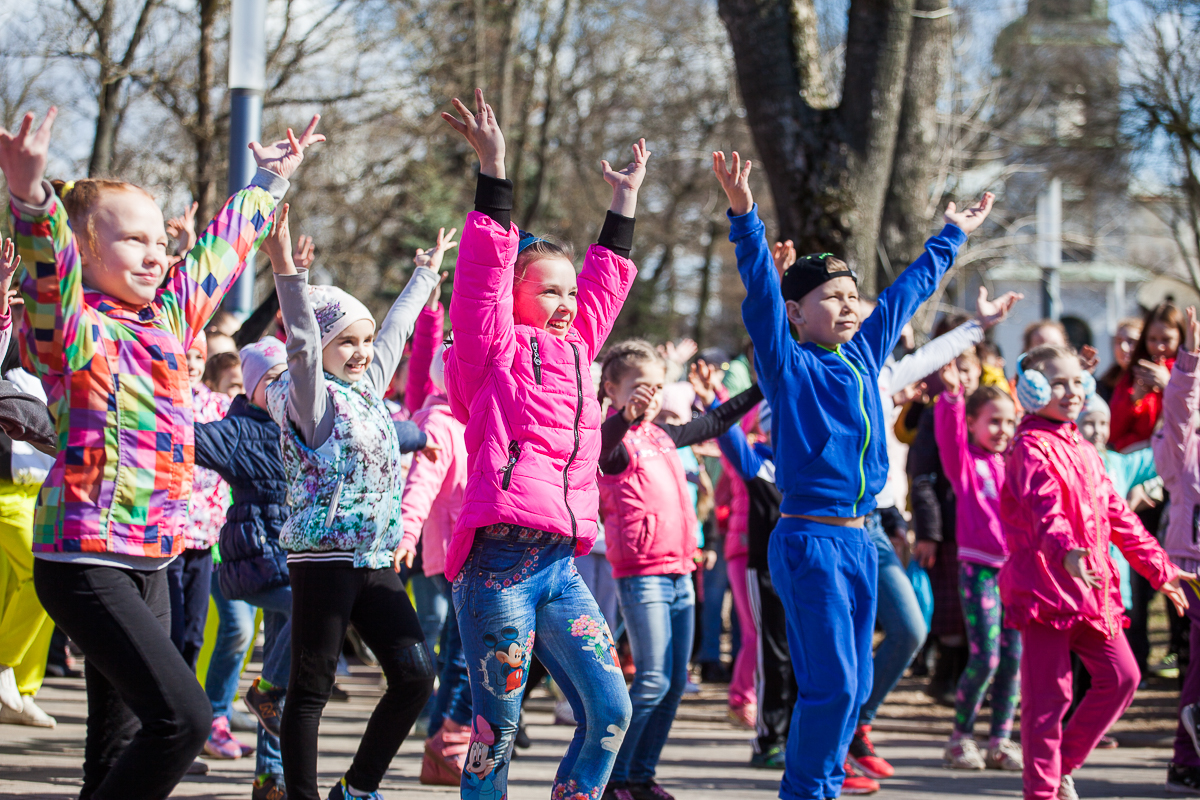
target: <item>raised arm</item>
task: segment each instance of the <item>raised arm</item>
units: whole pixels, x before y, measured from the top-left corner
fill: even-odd
[[[400,511],[403,524],[404,535],[397,551],[397,563],[409,553],[414,553],[425,522],[428,518],[434,502],[441,492],[452,462],[451,457],[442,457],[435,461],[427,458],[415,458],[407,476]],[[453,444],[447,428],[430,422],[425,431],[429,441],[440,446],[445,453],[453,452]]]
[[[1161,436],[1154,449],[1160,472],[1173,475],[1187,474],[1182,470],[1187,453],[1187,443],[1197,435],[1193,419],[1195,411],[1200,404],[1200,353],[1196,351],[1200,343],[1200,323],[1196,319],[1196,310],[1190,306],[1187,310],[1187,322],[1185,341],[1178,351],[1169,381],[1163,392],[1163,426]]]
[[[739,426],[735,425],[730,427],[717,440],[723,455],[729,461],[741,480],[746,481],[759,477],[764,465],[770,463],[758,453],[750,444],[745,434]]]
[[[905,356],[892,365],[889,386],[885,389],[881,385],[881,391],[893,393],[938,371],[966,350],[984,340],[984,329],[977,320],[971,320],[930,341],[917,350]]]
[[[968,450],[968,435],[965,414],[965,392],[957,382],[956,367],[947,364],[942,370],[943,382],[947,384],[947,389],[936,398],[934,405],[934,432],[944,471],[957,496],[962,500],[970,490],[971,461]]]
[[[427,397],[437,391],[429,375],[434,355],[444,336],[444,308],[439,302],[432,306],[426,305],[418,316],[413,336],[404,401],[410,413],[414,413],[422,408]]]
[[[432,289],[438,283],[438,274],[435,270],[418,266],[403,291],[394,303],[377,331],[374,343],[374,357],[366,372],[365,378],[381,398],[386,394],[388,385],[400,362],[406,340],[413,330],[416,320]]]
[[[709,404],[709,412],[682,425],[659,425],[678,447],[688,446],[719,437],[724,433],[764,398],[761,389],[756,385],[721,404]]]

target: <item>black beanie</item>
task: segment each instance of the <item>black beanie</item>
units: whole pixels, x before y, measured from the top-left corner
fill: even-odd
[[[843,263],[829,265],[829,259],[833,257],[832,253],[810,254],[800,258],[783,274],[781,281],[781,294],[785,300],[799,301],[810,292],[822,284],[834,278],[845,276],[857,281],[855,274]]]

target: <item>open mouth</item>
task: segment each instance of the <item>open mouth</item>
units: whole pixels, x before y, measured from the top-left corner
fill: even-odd
[[[566,319],[552,319],[547,322],[546,326],[548,330],[560,332],[566,332],[570,326],[570,320]]]

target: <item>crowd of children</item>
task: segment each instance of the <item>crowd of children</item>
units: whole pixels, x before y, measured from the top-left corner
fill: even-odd
[[[947,315],[924,347],[901,346],[913,316],[990,213],[994,196],[945,212],[945,227],[878,298],[860,298],[856,273],[833,253],[798,256],[791,241],[771,245],[751,194],[751,162],[714,152],[713,171],[726,195],[751,347],[737,360],[683,346],[607,340],[638,273],[631,258],[638,196],[651,155],[642,139],[624,169],[601,163],[613,200],[578,274],[571,245],[516,228],[501,125],[478,89],[473,110],[457,100],[443,118],[479,156],[474,211],[417,256],[410,281],[381,322],[351,293],[311,282],[312,240],[292,241],[285,193],[308,148],[323,141],[316,116],[301,135],[251,148],[259,170],[197,237],[190,211],[168,222],[146,190],[115,179],[45,180],[54,110],[0,136],[15,241],[0,247],[0,352],[5,353],[0,450],[0,722],[54,726],[35,702],[56,625],[84,653],[88,716],[81,798],[161,797],[209,758],[256,757],[254,800],[375,798],[392,759],[410,733],[425,736],[422,783],[459,786],[465,800],[503,800],[515,750],[530,745],[521,712],[532,688],[549,675],[574,732],[549,791],[554,800],[672,800],[654,778],[703,637],[705,681],[727,680],[730,719],[755,731],[749,763],[783,771],[779,797],[813,800],[873,792],[896,772],[870,740],[876,712],[907,669],[929,673],[926,651],[938,652],[929,692],[955,708],[943,762],[949,769],[1022,771],[1026,798],[1076,798],[1072,776],[1131,702],[1149,657],[1145,612],[1153,590],[1166,595],[1197,653],[1200,486],[1200,327],[1194,310],[1164,304],[1117,327],[1113,369],[1094,380],[1095,351],[1071,348],[1062,325],[1046,320],[1030,328],[1011,383],[987,334],[1021,298],[980,293],[974,317]],[[347,772],[323,795],[317,775],[318,729],[348,636],[387,680]],[[1186,671],[1168,789],[1200,794],[1200,669]],[[275,294],[238,331],[211,324],[225,294],[258,249],[270,258]],[[253,747],[234,737],[238,683],[262,611],[263,667],[242,698],[258,730]],[[732,593],[733,671],[720,675],[721,604]],[[197,677],[211,602],[219,617],[203,687]],[[442,259],[457,247],[449,315],[441,303]],[[898,487],[897,442],[909,443],[909,487]],[[981,750],[975,720],[990,697],[990,733]],[[898,488],[910,488],[914,544]],[[912,579],[932,581],[933,610]]]

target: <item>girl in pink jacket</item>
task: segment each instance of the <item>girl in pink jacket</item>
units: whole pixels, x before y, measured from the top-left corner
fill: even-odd
[[[1153,439],[1154,456],[1157,468],[1172,498],[1164,546],[1173,564],[1189,572],[1196,572],[1200,561],[1200,411],[1200,328],[1194,308],[1188,307],[1184,345],[1178,351],[1163,397],[1163,429]],[[1190,668],[1187,673],[1180,695],[1180,719],[1166,783],[1168,791],[1196,793],[1200,786],[1200,668]],[[1184,583],[1184,591],[1189,600],[1188,613],[1191,618],[1191,645],[1200,654],[1200,605],[1194,585]]]
[[[468,465],[463,504],[446,554],[446,568],[469,670],[474,718],[470,752],[460,785],[463,798],[503,797],[530,659],[534,650],[567,697],[578,724],[554,783],[553,798],[595,800],[605,786],[629,722],[630,704],[611,635],[597,604],[573,565],[573,556],[588,553],[596,536],[600,406],[590,390],[590,364],[603,346],[637,273],[629,258],[637,197],[649,155],[642,141],[634,146],[634,161],[618,172],[603,161],[604,179],[613,187],[613,201],[596,245],[590,246],[578,277],[566,246],[519,232],[511,222],[512,185],[505,176],[503,135],[481,90],[476,90],[476,115],[454,99],[460,117],[442,115],[472,146],[481,160],[475,208],[464,225],[450,311],[455,340],[446,357],[446,388],[455,417],[464,423]]]
[[[1019,771],[1023,768],[1020,749],[1011,741],[1012,724],[1019,695],[1020,631],[1004,627],[997,576],[1008,555],[999,518],[999,491],[1005,476],[1003,453],[1012,438],[1015,426],[1015,406],[1010,396],[1001,388],[990,386],[979,387],[965,400],[957,365],[953,361],[940,372],[947,390],[940,394],[934,406],[934,432],[945,473],[956,496],[956,535],[958,544],[959,586],[969,647],[968,662],[957,684],[954,730],[944,752],[944,764],[951,769],[978,770],[988,768]],[[990,684],[992,700],[991,734],[986,756],[980,753],[974,738],[974,724]]]
[[[1022,736],[1025,798],[1076,799],[1072,775],[1132,700],[1140,674],[1122,629],[1128,625],[1120,596],[1118,571],[1107,551],[1111,540],[1126,557],[1131,566],[1171,599],[1182,615],[1188,604],[1178,580],[1195,576],[1178,570],[1113,487],[1095,448],[1083,440],[1074,424],[1090,390],[1075,352],[1055,344],[1036,347],[1018,361],[1018,398],[1028,413],[1022,420],[1008,454],[1000,507],[1009,556],[1000,573],[1000,590],[1008,624],[1022,630],[1024,651],[1021,665]],[[1092,685],[1064,730],[1061,721],[1072,700],[1071,652],[1077,654],[1092,677]]]

